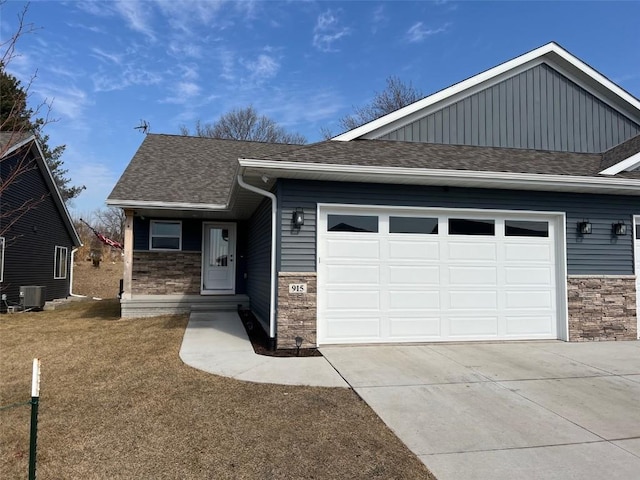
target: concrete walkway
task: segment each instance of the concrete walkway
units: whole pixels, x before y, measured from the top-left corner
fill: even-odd
[[[420,458],[439,480],[464,480],[477,479],[508,480],[526,478],[553,480],[604,478],[608,480],[635,480],[640,478],[640,341],[622,342],[569,343],[559,342],[525,342],[494,344],[466,344],[322,347],[321,352],[403,442]]]
[[[180,357],[186,364],[203,371],[240,380],[262,383],[348,388],[348,385],[333,367],[322,357],[285,358],[256,355],[240,319],[236,312],[220,311],[222,312],[197,312],[191,314],[183,339],[180,351]]]

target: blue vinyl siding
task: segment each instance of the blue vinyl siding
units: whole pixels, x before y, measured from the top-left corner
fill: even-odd
[[[280,180],[279,185],[279,195],[282,203],[280,231],[281,255],[279,266],[280,271],[301,272],[311,272],[316,270],[316,223],[317,203],[326,203],[454,208],[545,211],[566,213],[567,263],[568,274],[633,274],[633,242],[631,233],[619,238],[611,234],[611,224],[622,219],[628,225],[632,225],[632,215],[640,213],[640,197],[523,191],[497,190],[355,183],[340,183]],[[300,232],[294,234],[291,230],[291,212],[296,208],[304,208],[305,223]],[[593,225],[592,235],[580,236],[577,231],[577,223],[587,218]]]
[[[0,231],[4,231],[6,240],[4,264],[4,278],[0,286],[1,293],[6,294],[9,304],[17,304],[19,300],[19,286],[40,285],[46,287],[46,300],[68,297],[69,292],[71,251],[74,247],[72,238],[65,224],[63,217],[54,200],[41,170],[36,167],[28,170],[19,176],[17,181],[12,183],[2,192],[1,207],[4,216],[0,216]],[[56,246],[67,247],[67,277],[63,279],[54,279],[54,258]],[[4,158],[0,163],[0,171],[2,178],[7,178],[10,170],[24,153]],[[15,218],[12,213],[27,200],[36,200],[37,204],[26,212],[14,223],[10,225]]]
[[[541,64],[450,105],[378,138],[388,140],[521,148],[576,152],[599,153],[607,150],[640,133],[640,125],[615,110],[546,64]]]
[[[252,311],[262,323],[268,324],[270,307],[271,259],[271,200],[265,199],[256,210],[248,223],[247,259],[246,263],[247,279],[247,293],[250,298]]]
[[[186,219],[175,218],[171,219],[160,219],[163,220],[182,220],[182,251],[201,251],[202,245],[202,220]],[[133,226],[134,234],[134,250],[149,250],[150,219],[146,217],[143,219],[139,217],[134,217],[134,222]]]

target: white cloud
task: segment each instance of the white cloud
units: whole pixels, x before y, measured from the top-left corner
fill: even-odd
[[[163,76],[159,73],[142,68],[126,66],[122,71],[116,74],[102,72],[92,75],[94,91],[99,92],[105,92],[121,90],[131,86],[143,86],[156,85],[161,83]]]
[[[241,60],[241,64],[249,71],[252,78],[259,81],[270,78],[275,76],[279,70],[281,64],[273,57],[265,54],[261,54],[254,60]]]
[[[334,43],[343,37],[350,34],[350,29],[340,25],[339,20],[333,12],[330,9],[318,16],[316,24],[314,28],[313,45],[318,49],[325,52],[336,51],[334,48]]]
[[[385,12],[384,5],[380,5],[373,11],[372,18],[372,32],[375,33],[382,27],[386,26],[389,20]]]
[[[408,42],[413,43],[421,42],[428,37],[441,33],[445,32],[451,24],[447,23],[442,26],[438,28],[426,28],[422,22],[418,22],[411,26],[406,33],[406,38]]]
[[[124,1],[119,1],[114,4],[117,12],[125,19],[131,29],[143,34],[152,40],[156,38],[154,31],[151,25],[152,15],[152,11],[146,6],[150,5],[146,2],[122,0]]]
[[[99,48],[95,47],[90,50],[93,52],[93,56],[101,60],[105,60],[113,63],[119,66],[122,62],[123,56],[118,54],[106,52]]]
[[[84,128],[83,123],[84,114],[85,110],[92,102],[85,91],[74,86],[47,85],[35,82],[33,91],[38,97],[51,103],[51,117],[55,119],[61,117],[75,123],[74,128]]]

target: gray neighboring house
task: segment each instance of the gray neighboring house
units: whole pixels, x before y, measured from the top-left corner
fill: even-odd
[[[126,317],[239,305],[250,308],[278,348],[291,348],[300,336],[304,346],[350,343],[555,339],[572,341],[638,339],[637,270],[640,264],[640,101],[555,43],[550,43],[326,142],[305,146],[283,145],[165,135],[148,135],[106,202],[126,211],[124,292],[121,313]]]

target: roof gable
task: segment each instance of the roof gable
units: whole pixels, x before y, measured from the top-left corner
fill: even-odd
[[[44,159],[44,155],[40,145],[35,135],[22,133],[8,132],[1,132],[0,137],[0,145],[5,145],[8,149],[3,153],[2,158],[6,158],[18,152],[23,148],[28,149],[28,154],[32,155],[50,193],[51,197],[63,220],[65,226],[75,246],[81,247],[82,243],[73,223],[71,217],[51,172]]]
[[[337,136],[332,140],[349,141],[357,138],[366,139],[381,138],[439,110],[444,108],[538,66],[544,64],[566,78],[605,105],[621,114],[637,126],[640,125],[640,101],[555,43],[553,42],[447,88],[405,107],[366,124]],[[631,133],[618,141],[625,140],[634,134]],[[542,144],[536,148],[546,148]],[[602,151],[613,145],[607,145]],[[509,146],[507,143],[498,146]]]

